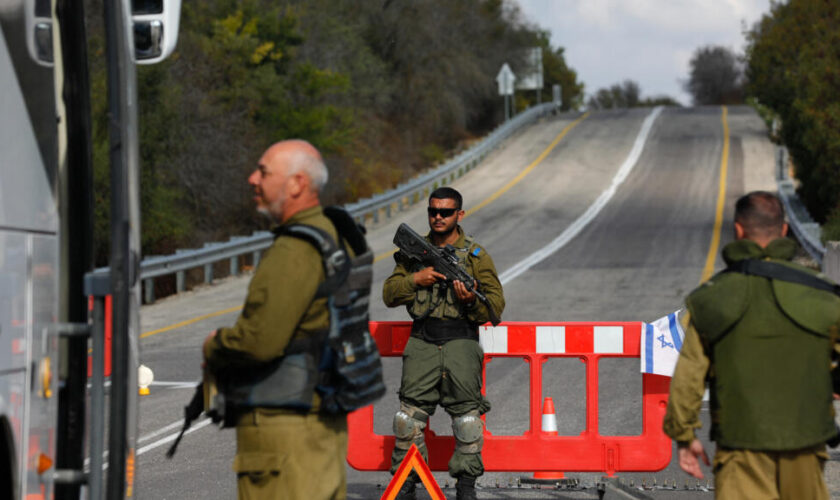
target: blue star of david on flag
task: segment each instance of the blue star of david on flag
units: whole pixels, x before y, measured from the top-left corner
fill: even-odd
[[[656,338],[660,341],[661,344],[660,347],[664,348],[666,347],[675,348],[674,344],[671,343],[666,340],[664,334],[663,334]]]

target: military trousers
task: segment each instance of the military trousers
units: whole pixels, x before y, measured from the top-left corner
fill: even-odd
[[[812,448],[790,451],[763,452],[739,449],[718,448],[714,458],[715,498],[719,500],[828,500],[829,496],[823,475],[824,464],[828,457],[823,444]]]
[[[241,416],[236,426],[237,448],[233,468],[237,475],[238,500],[280,499],[297,500],[346,500],[346,476],[347,424],[345,415],[304,414],[267,409],[256,409]]]
[[[439,404],[453,419],[473,411],[483,414],[490,410],[490,404],[481,393],[484,354],[479,342],[469,339],[450,340],[441,345],[430,343],[412,336],[404,349],[401,382],[399,397],[401,402],[418,408],[429,415],[433,414]],[[483,474],[484,469],[479,448],[478,453],[464,453],[456,448],[448,464],[449,472],[452,477],[468,476],[477,477]],[[395,448],[392,457],[391,473],[395,473],[407,451]],[[428,457],[425,445],[419,449],[428,462]]]

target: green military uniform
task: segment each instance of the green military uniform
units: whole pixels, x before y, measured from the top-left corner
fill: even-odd
[[[827,458],[824,442],[835,434],[830,367],[835,331],[840,322],[840,299],[832,294],[802,285],[734,272],[724,272],[717,275],[690,294],[687,300],[688,328],[671,384],[671,391],[663,427],[666,434],[678,442],[687,443],[695,439],[695,429],[700,427],[699,415],[706,380],[710,387],[711,437],[718,444],[714,462],[716,497],[724,499],[798,498],[827,499],[828,495],[822,475],[822,465]],[[765,259],[806,270],[789,262],[797,248],[793,241],[783,238],[772,241],[765,249],[745,238],[724,247],[723,256],[728,265],[746,259]]]
[[[346,499],[346,475],[347,425],[345,415],[326,415],[318,412],[320,402],[317,392],[313,397],[313,408],[308,414],[293,410],[258,408],[243,413],[237,420],[237,452],[233,467],[238,476],[239,499]],[[211,372],[252,366],[256,363],[267,362],[280,357],[291,340],[310,336],[329,327],[329,314],[326,297],[314,300],[317,287],[325,279],[321,255],[309,242],[290,236],[280,236],[264,254],[249,285],[248,292],[242,312],[233,327],[219,329],[212,341],[207,344],[204,354]],[[337,231],[319,206],[299,212],[283,224],[304,224],[325,230],[337,241]]]
[[[482,444],[480,415],[490,410],[490,403],[481,395],[483,352],[478,342],[477,326],[490,320],[488,307],[477,301],[468,305],[458,301],[451,286],[440,281],[429,287],[416,287],[412,275],[423,268],[421,264],[410,261],[399,252],[395,255],[396,267],[384,284],[383,295],[385,304],[390,307],[405,305],[414,322],[411,336],[404,350],[400,393],[401,410],[395,420],[396,445],[392,455],[391,473],[395,472],[413,442],[428,461],[422,430],[439,403],[452,418],[456,441],[456,449],[449,463],[449,472],[453,477],[480,476],[484,471],[480,453]],[[486,251],[457,227],[459,237],[453,245],[460,263],[480,284],[480,289],[486,296],[496,314],[501,316],[505,304],[502,290],[493,261]]]

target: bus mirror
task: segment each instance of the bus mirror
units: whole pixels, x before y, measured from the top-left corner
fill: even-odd
[[[24,17],[26,28],[26,43],[28,52],[32,60],[40,66],[53,67],[53,32],[52,27],[53,23],[49,0],[26,0],[23,2],[24,8]],[[4,7],[0,7],[1,12]]]
[[[181,5],[181,0],[131,0],[131,7],[135,53],[135,59],[138,64],[153,64],[161,61],[170,55],[175,48],[177,42]]]
[[[162,50],[163,26],[161,22],[157,20],[149,21],[134,22],[134,34],[135,56],[138,61],[157,58],[161,56]]]

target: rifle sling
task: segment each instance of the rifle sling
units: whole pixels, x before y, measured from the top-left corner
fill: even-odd
[[[726,270],[726,272],[738,272],[742,274],[759,276],[761,277],[794,283],[824,291],[840,296],[840,285],[833,284],[821,279],[814,275],[785,265],[773,262],[755,259],[746,259],[732,263]]]

